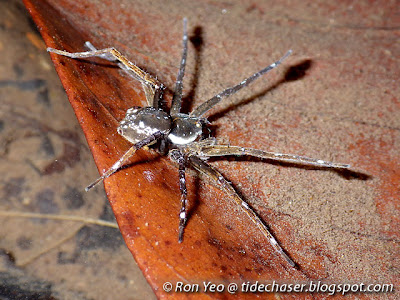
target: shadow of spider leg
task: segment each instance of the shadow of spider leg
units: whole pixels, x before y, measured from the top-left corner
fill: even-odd
[[[261,219],[249,205],[240,197],[232,186],[222,175],[222,174],[210,165],[205,162],[200,158],[196,156],[189,156],[189,162],[195,169],[209,178],[214,182],[218,183],[219,187],[231,197],[247,215],[256,226],[260,229],[263,234],[274,248],[292,267],[296,267],[295,262],[288,256],[275,238],[271,233],[268,228]]]

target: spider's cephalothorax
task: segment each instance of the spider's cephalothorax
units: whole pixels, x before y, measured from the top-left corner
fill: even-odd
[[[213,138],[205,138],[203,134],[204,124],[208,121],[202,116],[217,104],[224,98],[235,93],[242,88],[247,86],[256,79],[279,65],[286,58],[291,54],[290,50],[279,60],[249,77],[238,84],[226,89],[205,102],[188,114],[181,113],[182,91],[182,83],[186,62],[188,36],[186,26],[187,22],[184,18],[183,52],[171,108],[169,113],[158,107],[163,95],[164,86],[155,79],[135,65],[114,48],[109,48],[98,50],[90,43],[85,42],[90,51],[74,53],[48,48],[49,52],[74,58],[100,57],[117,63],[124,70],[134,78],[140,81],[145,91],[148,107],[140,108],[130,108],[116,131],[134,145],[99,178],[85,189],[88,190],[101,181],[114,173],[140,148],[154,144],[159,141],[162,154],[167,150],[171,159],[177,162],[179,166],[179,183],[181,194],[181,208],[179,214],[179,228],[178,241],[182,242],[185,225],[187,220],[187,192],[185,174],[186,165],[192,167],[218,184],[230,196],[258,227],[274,248],[292,266],[296,265],[285,252],[260,218],[254,211],[237,193],[230,183],[214,168],[205,161],[208,158],[217,156],[244,155],[265,159],[309,165],[326,168],[348,169],[349,165],[329,162],[297,155],[269,152],[261,150],[220,144]]]

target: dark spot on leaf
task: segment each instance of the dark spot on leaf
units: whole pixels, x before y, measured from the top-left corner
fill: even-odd
[[[13,68],[14,72],[15,73],[17,78],[20,78],[24,73],[24,68],[23,68],[18,64],[13,64]]]
[[[264,248],[261,244],[257,243],[253,243],[253,249],[260,250],[262,250]]]
[[[22,236],[17,239],[17,243],[18,247],[22,249],[23,250],[27,250],[31,249],[32,245],[32,239],[28,237],[24,236]]]
[[[80,152],[78,147],[69,143],[64,143],[64,150],[62,155],[58,157],[55,161],[47,165],[44,169],[42,173],[44,175],[50,175],[54,173],[58,173],[62,172],[65,168],[66,166],[71,167],[75,164],[80,161]]]
[[[213,246],[214,246],[218,249],[222,249],[222,246],[219,240],[215,238],[210,238],[209,240],[208,238],[208,243]]]
[[[227,224],[225,224],[225,227],[229,230],[231,231],[233,228],[231,225]]]
[[[57,213],[59,210],[57,203],[54,200],[54,191],[50,189],[45,189],[41,191],[36,195],[36,204],[38,209],[41,213],[52,214]]]
[[[77,144],[79,144],[79,136],[76,132],[66,129],[64,130],[62,130],[58,131],[59,136],[64,139],[70,140],[76,143]]]
[[[67,186],[65,191],[62,196],[63,199],[65,204],[68,209],[77,209],[83,206],[84,202],[83,197],[81,191],[74,187]]]
[[[256,252],[254,253],[255,257],[254,260],[256,263],[256,265],[260,267],[260,270],[263,270],[262,266],[269,267],[270,269],[271,261],[266,260],[262,255],[258,254],[258,252]]]
[[[48,93],[48,89],[46,88],[44,88],[37,93],[36,97],[36,101],[40,104],[42,104],[49,108],[50,105],[50,101]]]
[[[194,244],[196,247],[202,247],[202,242],[200,240],[196,240]]]
[[[80,161],[80,152],[78,147],[74,145],[68,144],[70,143],[65,143],[64,146],[64,152],[61,158],[66,164],[67,165],[70,167],[72,166],[79,161]]]
[[[170,187],[164,182],[162,182],[161,185],[162,185],[162,189],[170,190]]]
[[[51,284],[46,282],[35,280],[29,277],[23,276],[13,276],[8,273],[4,272],[0,272],[0,299],[4,299],[23,300],[27,299],[32,300],[55,300],[52,294]]]
[[[6,249],[0,249],[0,259],[5,256],[6,264],[7,265],[11,267],[11,266],[15,266],[15,262],[16,260],[14,254],[10,251]],[[4,260],[1,262],[4,263]]]
[[[99,218],[103,220],[110,221],[116,221],[115,218],[115,217],[110,205],[109,205],[108,201],[104,204],[103,209],[103,211]]]
[[[7,181],[5,183],[3,188],[5,199],[9,199],[13,197],[18,199],[23,189],[23,185],[25,184],[25,178],[23,177],[14,177],[16,178],[11,178]]]
[[[47,165],[44,169],[42,173],[44,175],[50,175],[54,173],[61,173],[65,168],[65,164],[61,161],[57,160]]]
[[[48,135],[46,134],[45,136],[44,134],[41,145],[41,149],[47,154],[45,155],[51,156],[51,157],[55,155],[55,153],[53,145]]]
[[[76,237],[79,248],[83,250],[87,250],[99,248],[108,248],[113,250],[117,249],[124,244],[123,240],[121,235],[117,229],[108,227],[92,226],[85,226],[77,233]]]
[[[70,253],[62,251],[60,251],[57,256],[57,263],[60,264],[74,264],[77,260],[78,256],[79,256],[77,252]]]
[[[8,87],[10,86],[15,87],[21,90],[35,90],[45,85],[45,81],[42,79],[34,79],[30,80],[23,81],[7,80],[1,80],[0,83],[0,87]]]

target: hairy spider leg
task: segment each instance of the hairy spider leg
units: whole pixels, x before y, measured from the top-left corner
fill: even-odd
[[[156,140],[161,138],[164,135],[159,131],[157,131],[146,138],[135,144],[127,151],[126,151],[124,155],[107,170],[102,176],[97,179],[92,183],[85,188],[85,191],[88,191],[100,182],[115,173],[120,167],[124,165],[129,158],[138,150],[143,147],[150,144]]]
[[[158,108],[161,101],[163,97],[163,93],[165,89],[165,87],[162,83],[158,82],[158,86],[153,86],[154,83],[143,80],[132,70],[116,59],[113,55],[107,53],[98,56],[109,61],[114,62],[123,70],[129,74],[133,79],[140,81],[145,92],[146,98],[148,105],[153,107]],[[97,51],[98,49],[92,45],[90,41],[86,41],[85,46],[92,51]]]
[[[180,244],[183,240],[183,236],[185,227],[187,220],[187,208],[186,210],[187,202],[187,192],[185,172],[186,168],[187,157],[178,149],[172,149],[170,153],[172,159],[178,163],[179,169],[179,185],[181,196],[181,207],[179,215],[179,231],[178,240]]]
[[[72,53],[48,47],[47,51],[75,59],[95,57],[99,57],[111,61],[119,61],[118,66],[122,69],[126,71],[133,77],[141,83],[143,88],[145,92],[146,98],[148,105],[153,107],[158,108],[159,102],[162,97],[162,92],[165,87],[149,74],[144,71],[138,67],[124,56],[117,50],[114,47],[98,50],[89,42],[85,42],[85,46],[92,50],[90,51]]]
[[[190,117],[200,117],[212,108],[221,101],[223,97],[229,96],[235,93],[241,89],[247,86],[255,80],[266,73],[275,68],[285,60],[292,52],[290,49],[282,58],[256,73],[240,82],[240,83],[232,87],[226,89],[205,102],[196,108],[190,113]]]
[[[237,193],[230,183],[223,177],[221,173],[205,162],[196,156],[189,156],[189,160],[192,166],[197,170],[218,184],[221,188],[224,191],[231,196],[231,197],[247,215],[256,226],[260,229],[263,234],[268,240],[273,247],[292,267],[296,267],[295,263],[286,253],[257,214],[254,211]]]
[[[176,84],[170,112],[171,117],[180,113],[181,108],[182,96],[183,76],[184,77],[186,63],[188,47],[188,41],[187,24],[187,20],[185,17],[183,20],[184,27],[183,32],[182,44],[183,44],[182,56],[179,70],[178,75],[176,80]]]
[[[208,145],[202,149],[196,151],[198,151],[200,155],[208,157],[225,156],[233,155],[238,156],[250,156],[277,161],[293,163],[297,163],[305,165],[309,165],[319,167],[341,169],[346,169],[350,168],[350,164],[345,164],[337,163],[296,155],[279,153],[269,152],[261,150],[237,146],[225,145]]]
[[[181,242],[183,241],[183,236],[185,227],[187,220],[187,213],[186,209],[187,203],[187,192],[185,172],[186,166],[186,158],[183,154],[179,149],[172,149],[171,152],[171,157],[178,163],[179,169],[179,185],[181,197],[181,208],[179,214],[179,228],[178,241]],[[174,94],[170,111],[170,116],[175,116],[179,114],[181,109],[183,80],[185,71],[188,47],[187,18],[183,18],[183,30],[182,45],[183,47],[181,60],[179,69],[176,81]]]

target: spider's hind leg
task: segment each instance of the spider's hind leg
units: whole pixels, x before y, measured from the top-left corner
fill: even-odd
[[[288,256],[275,238],[261,219],[247,203],[240,197],[232,186],[218,171],[198,157],[196,156],[189,156],[189,160],[191,164],[196,170],[205,175],[213,181],[217,183],[221,189],[231,196],[231,197],[247,215],[256,226],[260,229],[263,234],[268,240],[273,247],[287,262],[292,267],[296,267],[295,262]]]
[[[170,151],[171,158],[178,163],[179,169],[179,184],[181,196],[181,208],[179,214],[179,232],[178,241],[181,242],[183,241],[183,236],[185,227],[187,220],[187,192],[185,172],[186,168],[186,159],[180,150],[176,149]]]
[[[313,166],[322,168],[343,169],[349,169],[351,165],[346,164],[331,162],[319,159],[316,159],[298,155],[278,153],[255,149],[237,146],[225,145],[220,145],[217,144],[204,147],[199,152],[206,157],[228,156],[232,155],[237,156],[251,156],[263,159],[267,159],[277,161],[298,164]]]

